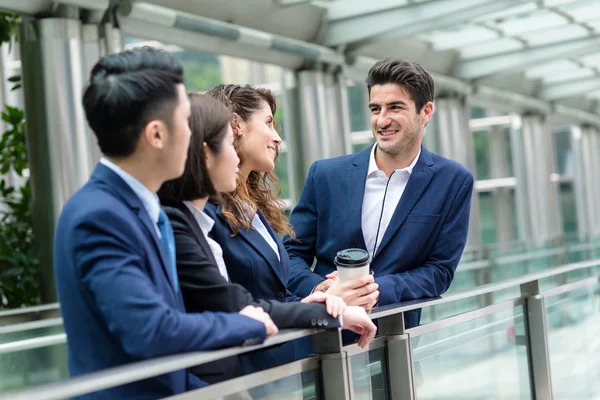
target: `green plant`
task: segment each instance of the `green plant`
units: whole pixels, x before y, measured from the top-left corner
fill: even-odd
[[[39,304],[39,261],[33,238],[33,226],[31,204],[31,190],[29,180],[29,169],[26,145],[25,119],[23,110],[16,107],[7,106],[1,114],[1,118],[9,128],[0,136],[0,308]],[[10,42],[15,37],[18,20],[18,15],[0,13],[0,43]],[[20,76],[15,76],[8,79],[13,85],[12,90],[17,90],[21,88]],[[17,179],[8,179],[11,175]],[[22,181],[14,184],[13,180]]]

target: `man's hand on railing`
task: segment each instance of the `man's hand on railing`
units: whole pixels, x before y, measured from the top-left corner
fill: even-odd
[[[262,307],[256,307],[249,305],[240,310],[239,314],[243,315],[261,322],[265,325],[266,333],[266,337],[268,338],[278,333],[278,328],[272,320],[269,314],[264,311]]]
[[[374,277],[370,275],[353,279],[340,284],[337,274],[332,273],[326,277],[328,277],[327,281],[332,280],[333,282],[330,287],[326,290],[326,293],[341,297],[347,305],[360,306],[369,311],[377,304],[379,296],[378,284],[374,283]],[[329,278],[331,276],[334,278]]]
[[[343,316],[343,328],[351,330],[361,335],[358,344],[361,348],[365,348],[375,336],[377,328],[363,308],[359,306],[347,306]]]
[[[327,311],[332,317],[337,318],[343,315],[346,308],[346,303],[339,297],[321,292],[315,292],[301,300],[302,303],[326,303],[326,307]]]

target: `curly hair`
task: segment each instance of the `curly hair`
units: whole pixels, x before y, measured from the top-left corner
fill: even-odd
[[[237,234],[242,229],[252,229],[252,220],[259,209],[271,227],[279,234],[285,234],[295,237],[294,233],[284,214],[285,205],[280,197],[281,189],[278,178],[273,172],[261,173],[252,170],[245,181],[243,177],[238,176],[236,183],[236,188],[234,192],[222,194],[221,199],[223,214],[233,234]],[[269,89],[255,87],[251,85],[240,86],[242,85],[228,84],[230,85],[219,85],[209,90],[206,94],[220,101],[227,106],[244,121],[249,121],[255,113],[261,109],[263,101],[267,103],[274,115],[276,111],[276,102],[275,97]],[[242,139],[236,135],[234,145],[240,159],[240,166],[244,164],[244,159],[239,150]]]

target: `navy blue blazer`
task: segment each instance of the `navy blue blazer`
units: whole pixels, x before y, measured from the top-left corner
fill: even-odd
[[[258,214],[270,234],[277,244],[280,256],[280,261],[273,250],[259,232],[254,229],[242,229],[234,237],[223,215],[221,205],[208,203],[203,210],[216,222],[209,235],[220,244],[223,250],[223,256],[231,282],[244,286],[252,295],[255,299],[268,300],[277,300],[285,302],[298,301],[302,299],[291,294],[287,287],[290,269],[289,258],[282,241],[260,212]],[[286,343],[278,347],[249,356],[241,356],[242,367],[245,373],[249,373],[283,364],[308,356],[312,351],[311,341],[307,338]]]
[[[155,228],[140,199],[122,179],[108,167],[98,164],[89,181],[66,204],[59,219],[55,234],[54,249],[54,266],[58,292],[67,340],[69,369],[72,377],[155,357],[186,352],[240,345],[249,340],[254,343],[262,342],[266,334],[263,323],[235,313],[206,312],[199,314],[186,314],[180,292],[176,291],[167,268],[168,259],[159,241]],[[157,377],[83,396],[90,399],[154,399],[177,394],[203,386],[203,382],[186,371],[182,370]]]
[[[469,223],[470,203],[473,186],[473,176],[464,166],[435,154],[422,147],[421,153],[409,180],[371,264],[380,293],[379,306],[415,299],[441,296],[449,287],[466,243]],[[286,237],[284,242],[290,258],[291,266],[289,289],[297,296],[306,296],[329,273],[335,270],[333,261],[337,251],[347,248],[366,248],[361,227],[362,204],[371,151],[371,147],[359,153],[315,162],[311,167],[298,204],[291,215],[291,223],[297,236],[296,240]],[[413,312],[406,315],[405,324],[410,327],[418,325],[421,312]],[[310,268],[316,256],[317,262],[313,273]]]
[[[280,256],[280,261],[270,246],[256,229],[242,229],[234,237],[222,212],[222,206],[208,203],[203,210],[216,222],[209,235],[221,245],[230,280],[243,286],[257,299],[286,301],[299,301],[300,299],[292,294],[287,288],[290,271],[290,261],[286,250],[281,239],[268,223],[262,213],[258,212],[258,215],[274,240],[277,244]]]

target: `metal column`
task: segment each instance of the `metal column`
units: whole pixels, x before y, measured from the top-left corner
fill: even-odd
[[[416,400],[416,394],[411,337],[405,330],[404,314],[400,313],[379,319],[379,334],[386,337],[386,357],[388,374],[389,390],[389,398],[396,400]]]
[[[56,220],[65,202],[89,177],[93,163],[90,142],[81,101],[84,84],[83,76],[82,37],[81,23],[77,19],[63,18],[49,18],[38,20],[25,20],[21,25],[20,38],[25,104],[28,150],[30,163],[33,205],[34,228],[41,261],[41,296],[43,302],[56,301],[52,256],[53,237]]]
[[[297,183],[303,185],[310,166],[316,160],[338,156],[351,153],[350,125],[345,78],[339,74],[334,75],[319,71],[307,70],[296,72],[296,78],[297,86],[296,90],[289,90],[287,94],[294,98],[286,103],[298,105],[296,117],[298,122],[293,133],[295,137],[291,141],[290,152],[294,152],[293,157],[296,161]]]
[[[499,251],[508,250],[515,241],[513,226],[512,189],[505,187],[500,187],[493,190],[493,196],[496,230],[496,243]],[[491,179],[506,178],[510,176],[508,160],[509,145],[505,126],[491,126],[488,132],[490,159]]]
[[[547,123],[542,116],[536,115],[523,116],[521,134],[513,136],[513,159],[518,185],[516,194],[519,205],[518,212],[519,220],[526,223],[527,227],[520,225],[521,238],[531,245],[540,246],[550,243],[556,243],[562,240],[562,220],[560,208],[558,202],[558,182],[551,181],[551,176],[555,170],[553,136]]]
[[[313,347],[314,353],[320,356],[321,369],[321,380],[320,384],[321,392],[321,398],[329,400],[350,400],[354,398],[350,360],[345,351],[343,351],[341,329],[336,331],[325,331],[312,337]]]
[[[434,118],[437,114],[436,121],[430,121],[435,129],[427,130],[425,145],[436,145],[431,150],[443,156],[454,160],[464,165],[475,175],[475,158],[472,134],[468,126],[469,112],[464,98],[449,97],[435,100]],[[466,249],[481,249],[481,239],[478,196],[474,189],[472,197],[469,232]]]

